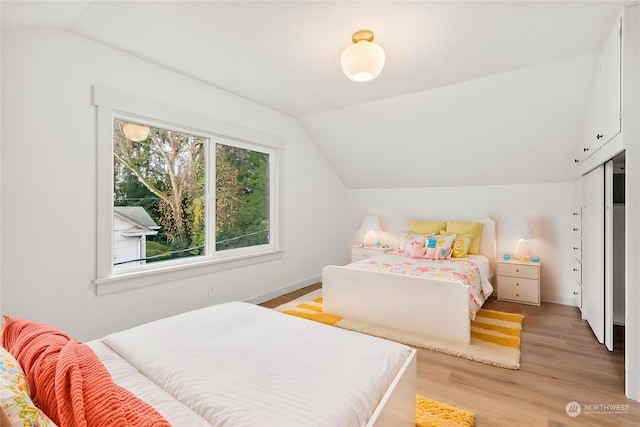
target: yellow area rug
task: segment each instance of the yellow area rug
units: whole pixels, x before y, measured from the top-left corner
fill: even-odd
[[[475,415],[473,413],[463,410],[438,402],[431,400],[416,394],[416,427],[443,427],[447,426],[454,427],[470,427],[474,426]]]
[[[318,289],[302,297],[274,309],[292,315],[327,324],[403,343],[411,346],[423,348],[499,367],[516,370],[520,368],[520,345],[523,316],[518,314],[482,309],[477,314],[475,320],[471,322],[471,340],[470,344],[455,342],[426,336],[406,331],[341,317],[322,311],[322,290]]]

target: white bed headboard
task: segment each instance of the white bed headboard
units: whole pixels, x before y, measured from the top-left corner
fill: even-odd
[[[482,224],[482,229],[480,241],[480,249],[479,247],[480,254],[488,258],[492,270],[496,275],[496,265],[497,253],[496,244],[497,240],[496,235],[496,224],[494,220],[489,217],[484,217],[476,220]],[[407,224],[408,220],[404,223]]]

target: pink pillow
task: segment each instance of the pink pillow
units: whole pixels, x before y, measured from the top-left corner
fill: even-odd
[[[410,256],[412,258],[424,258],[427,250],[425,247],[425,241],[426,240],[423,239],[419,240],[415,240],[411,242],[413,248],[411,253]]]

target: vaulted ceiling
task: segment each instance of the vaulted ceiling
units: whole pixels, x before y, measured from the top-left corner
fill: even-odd
[[[582,131],[593,80],[595,56],[624,2],[600,1],[531,1],[527,2],[487,1],[194,1],[1,1],[2,30],[48,29],[68,31],[136,56],[295,117],[349,187],[374,187],[489,184],[504,182],[555,182],[567,180],[570,174],[558,171],[569,159]],[[378,79],[365,83],[351,82],[340,70],[340,52],[350,43],[352,33],[362,28],[371,29],[386,53],[386,65]],[[549,162],[549,174],[541,179],[527,163],[547,159],[550,149],[563,159]],[[456,158],[468,175],[455,177],[439,163]]]

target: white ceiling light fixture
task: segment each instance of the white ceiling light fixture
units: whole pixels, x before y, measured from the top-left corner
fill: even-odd
[[[123,133],[127,139],[136,142],[144,141],[148,137],[150,133],[150,129],[148,126],[132,123],[125,123],[122,128]]]
[[[349,79],[360,82],[369,81],[375,79],[381,72],[385,62],[385,52],[381,46],[373,42],[374,36],[372,32],[368,30],[361,30],[353,34],[352,39],[353,44],[345,48],[341,56],[341,61],[342,69]]]

